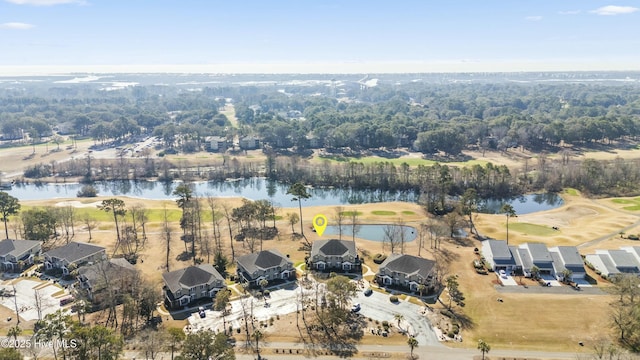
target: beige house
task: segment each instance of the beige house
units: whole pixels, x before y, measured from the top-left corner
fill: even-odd
[[[321,271],[338,272],[352,272],[361,271],[361,262],[356,250],[355,242],[347,240],[329,239],[331,240],[317,240],[313,242],[309,260],[310,267],[315,270]]]
[[[70,267],[74,267],[78,268],[84,265],[91,265],[104,260],[107,258],[105,248],[100,246],[79,242],[70,242],[69,244],[50,250],[44,253],[44,264],[46,270],[58,268],[62,269],[62,273],[67,276],[70,272]]]

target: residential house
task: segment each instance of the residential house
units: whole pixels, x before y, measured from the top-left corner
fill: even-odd
[[[217,136],[208,136],[210,137],[206,137],[206,149],[207,151],[216,152],[224,152],[227,150],[228,146],[228,142],[226,138]]]
[[[103,298],[102,294],[107,290],[119,295],[129,292],[136,281],[138,273],[136,267],[123,258],[113,258],[106,261],[101,261],[89,266],[84,266],[79,269],[77,279],[79,283],[79,287],[86,292],[87,298],[95,302],[99,302]]]
[[[321,271],[338,272],[344,272],[361,271],[361,262],[356,250],[355,242],[347,240],[329,239],[331,240],[317,240],[313,242],[309,260],[310,268]]]
[[[293,262],[283,255],[276,249],[271,249],[245,255],[237,258],[237,271],[238,279],[249,284],[249,286],[255,287],[259,286],[261,280],[265,279],[269,282],[280,280],[286,281],[295,279],[295,270],[293,266]]]
[[[554,265],[553,259],[547,248],[545,244],[539,243],[526,243],[519,246],[520,249],[524,249],[527,251],[532,263],[531,267],[527,266],[523,266],[523,270],[527,273],[531,274],[530,273],[533,266],[537,267],[540,275],[550,275],[555,276]]]
[[[503,270],[509,273],[516,270],[517,265],[509,247],[505,241],[491,239],[483,241],[482,246],[482,253],[486,260],[492,267],[493,271],[498,271]]]
[[[245,150],[251,150],[256,149],[260,147],[260,141],[258,138],[250,136],[246,136],[239,139],[239,145],[240,149]]]
[[[433,289],[437,286],[436,281],[435,267],[436,263],[435,261],[405,254],[390,254],[387,258],[380,266],[376,278],[377,283],[384,286],[396,286],[407,289],[414,292],[419,292],[419,285],[425,285],[427,292]]]
[[[226,287],[224,279],[216,269],[211,264],[202,264],[197,266],[192,266],[178,270],[172,271],[167,273],[163,273],[164,287],[163,286],[166,307],[174,309],[186,306],[200,299],[211,299],[221,290]]]
[[[25,267],[33,264],[36,256],[41,255],[41,244],[39,241],[27,240],[16,240],[7,239],[0,241],[0,271],[17,272],[22,271]]]
[[[596,254],[590,254],[586,255],[585,260],[590,264],[605,277],[618,274],[625,273],[640,274],[640,263],[633,254],[625,250],[622,249],[618,250],[596,250]]]
[[[106,259],[106,251],[104,247],[80,242],[71,242],[65,245],[48,251],[44,253],[44,261],[45,269],[61,269],[63,274],[67,276],[70,272],[72,267],[79,268],[84,265],[91,265]]]
[[[582,257],[579,253],[577,247],[573,246],[559,246],[548,249],[553,259],[555,273],[558,280],[575,281],[581,281],[585,280],[586,272],[584,265],[584,261]],[[570,271],[571,276],[567,279],[564,279],[564,271],[565,269]]]

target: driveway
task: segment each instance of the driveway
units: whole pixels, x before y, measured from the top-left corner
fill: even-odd
[[[10,310],[15,311],[15,300],[17,303],[20,317],[26,321],[29,321],[38,319],[38,313],[36,305],[35,294],[37,291],[41,298],[41,312],[42,317],[61,309],[59,299],[69,295],[65,290],[65,295],[54,297],[53,295],[61,291],[61,289],[49,282],[21,279],[19,279],[15,282],[16,296],[4,297],[0,297],[0,305],[4,306]],[[4,281],[0,286],[7,291],[12,292],[13,288],[10,281]]]
[[[393,318],[396,313],[401,314],[405,320],[401,322],[401,327],[405,328],[409,333],[414,335],[418,341],[419,346],[443,346],[438,339],[436,333],[426,317],[422,313],[424,307],[405,301],[401,301],[397,303],[390,302],[389,295],[374,291],[368,298],[360,290],[352,302],[361,304],[360,314],[368,318],[381,321],[388,321],[392,326],[397,327],[397,321]]]

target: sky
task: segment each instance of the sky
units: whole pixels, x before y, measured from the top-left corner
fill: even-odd
[[[444,0],[440,1],[344,0],[244,0],[240,1],[194,0],[0,0],[0,70],[59,69],[78,71],[151,71],[244,72],[405,72],[567,70],[640,70],[640,0]]]

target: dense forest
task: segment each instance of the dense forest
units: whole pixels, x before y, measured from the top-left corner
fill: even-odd
[[[245,135],[258,136],[268,156],[266,175],[288,182],[302,181],[318,185],[417,191],[428,194],[436,186],[442,194],[459,195],[468,187],[476,188],[480,196],[507,196],[544,188],[553,191],[566,186],[576,187],[592,194],[628,194],[636,192],[640,174],[637,164],[628,161],[598,162],[576,162],[571,160],[569,148],[573,146],[602,145],[635,140],[640,131],[640,88],[636,73],[624,74],[514,74],[515,79],[503,79],[500,74],[461,74],[458,78],[408,75],[371,80],[352,77],[296,80],[290,76],[251,81],[249,76],[213,81],[208,77],[168,78],[176,84],[161,83],[161,78],[129,75],[129,86],[108,87],[104,81],[73,82],[48,79],[0,81],[0,127],[5,145],[61,141],[61,136],[92,139],[98,143],[118,144],[145,134],[162,138],[163,148],[183,152],[193,152],[205,149],[207,136],[221,136],[231,141]],[[312,163],[306,160],[310,148],[322,148],[329,153],[368,154],[372,151],[392,152],[396,148],[412,149],[441,161],[463,158],[460,152],[467,149],[513,152],[524,149],[543,154],[562,154],[558,156],[541,155],[519,174],[502,166],[476,166],[460,168],[445,165],[434,167],[410,167],[406,164]],[[175,177],[175,165],[147,157],[143,159],[119,159],[116,165],[103,161],[94,161],[96,178]],[[236,176],[265,175],[264,166],[227,162],[219,169],[199,170],[197,176],[214,179]],[[81,176],[87,173],[87,159],[58,165],[58,172]],[[29,170],[38,177],[54,173],[48,164]],[[237,119],[227,119],[228,109],[233,103]],[[284,158],[276,154],[303,155]]]

